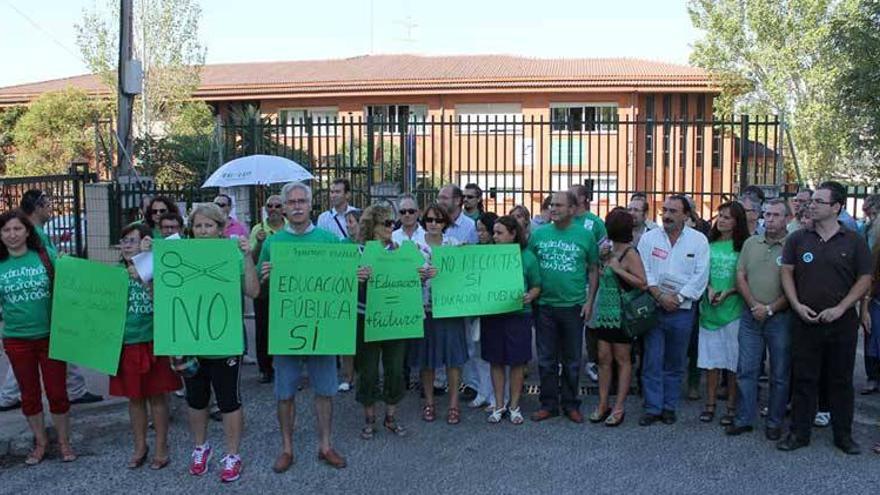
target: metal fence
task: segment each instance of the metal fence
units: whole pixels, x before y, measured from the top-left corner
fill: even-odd
[[[52,199],[53,215],[43,227],[46,232],[59,251],[82,257],[86,256],[87,247],[86,238],[87,225],[86,216],[84,185],[96,180],[95,174],[89,173],[87,169],[80,167],[72,167],[70,174],[24,177],[0,178],[0,210],[5,211],[19,207],[23,195],[27,190],[34,189],[42,190]]]
[[[520,203],[536,213],[547,194],[582,183],[592,192],[593,210],[602,216],[615,206],[625,205],[633,191],[645,192],[656,211],[665,196],[674,192],[692,195],[703,215],[709,215],[722,201],[748,183],[777,187],[786,181],[783,157],[783,128],[778,118],[740,116],[705,119],[693,118],[589,120],[549,120],[541,116],[498,116],[473,119],[431,117],[401,121],[342,117],[330,120],[306,118],[293,121],[268,120],[223,124],[221,131],[223,160],[259,153],[286,156],[309,168],[315,176],[315,211],[329,208],[329,184],[336,177],[346,177],[353,183],[353,204],[364,205],[405,192],[415,193],[423,204],[434,200],[441,185],[476,183],[484,190],[484,205],[488,211],[503,212]]]
[[[110,229],[111,244],[115,244],[122,227],[143,218],[143,203],[157,196],[163,196],[175,203],[183,216],[197,203],[212,201],[217,193],[217,188],[202,189],[197,185],[171,188],[167,187],[161,187],[150,180],[141,180],[134,182],[126,183],[116,182],[112,183],[108,197],[111,222]]]

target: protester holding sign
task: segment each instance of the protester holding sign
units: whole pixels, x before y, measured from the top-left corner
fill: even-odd
[[[541,290],[540,271],[537,260],[531,252],[526,249],[527,243],[520,223],[512,216],[502,216],[493,224],[493,237],[496,244],[517,244],[521,247],[524,287],[522,310],[517,312],[481,317],[481,358],[490,364],[494,398],[494,405],[488,419],[489,423],[499,423],[506,412],[513,424],[520,425],[524,421],[519,405],[524,379],[524,372],[531,357],[532,323],[531,305],[539,297]],[[510,404],[505,406],[505,369],[510,366]]]
[[[426,313],[424,323],[424,337],[411,342],[408,352],[409,367],[419,369],[425,400],[422,412],[423,421],[431,422],[435,421],[434,384],[435,369],[442,367],[446,369],[450,394],[450,403],[447,415],[447,423],[451,425],[460,423],[459,395],[457,392],[461,378],[461,368],[468,359],[464,318],[434,318],[432,314],[430,281],[426,280],[423,296]],[[451,219],[445,209],[435,204],[426,209],[422,219],[423,226],[426,230],[425,243],[422,248],[427,264],[424,272],[426,279],[436,274],[436,269],[431,264],[432,249],[438,246],[450,246],[459,245],[458,241],[444,233],[450,225]]]
[[[274,355],[275,378],[274,389],[277,402],[277,411],[283,447],[272,468],[277,474],[286,471],[293,462],[293,435],[295,412],[295,396],[304,363],[308,368],[308,376],[313,389],[319,436],[318,459],[336,468],[345,468],[346,460],[333,449],[330,442],[332,418],[332,399],[337,393],[336,357],[332,355]],[[312,189],[301,182],[290,182],[283,187],[281,193],[288,224],[285,228],[265,241],[260,257],[261,275],[264,284],[268,283],[272,267],[271,256],[271,244],[282,243],[336,244],[340,240],[332,233],[315,227],[311,222]],[[272,344],[270,335],[270,349]]]
[[[539,261],[542,284],[536,331],[536,343],[541,386],[540,409],[531,416],[534,421],[541,421],[559,415],[560,406],[567,418],[576,423],[583,423],[579,397],[579,378],[582,364],[583,328],[585,320],[590,320],[598,282],[597,260],[598,254],[596,240],[584,227],[582,223],[573,221],[578,199],[572,191],[554,193],[550,208],[552,223],[534,231],[529,242],[529,248]]]
[[[387,404],[383,425],[387,430],[398,436],[406,435],[406,428],[398,422],[395,416],[397,405],[405,395],[404,368],[407,341],[401,339],[366,342],[364,337],[365,309],[367,298],[367,282],[374,273],[369,265],[359,269],[359,282],[358,335],[355,367],[358,376],[356,400],[363,405],[366,423],[361,432],[361,438],[371,439],[376,432],[375,403],[381,400]],[[360,219],[359,230],[362,242],[378,241],[384,250],[392,250],[397,249],[391,238],[394,223],[391,210],[385,206],[375,205],[365,209]],[[384,375],[380,390],[380,361]]]
[[[274,373],[272,363],[272,356],[268,354],[268,336],[269,302],[268,292],[261,292],[260,296],[254,299],[256,355],[260,374],[259,383],[271,383],[274,379]],[[283,199],[277,195],[272,195],[267,198],[265,206],[267,218],[253,227],[249,238],[251,246],[253,259],[257,262],[264,242],[269,237],[282,229],[286,223],[283,213]]]
[[[154,470],[162,469],[169,464],[168,445],[169,413],[167,393],[181,388],[181,380],[172,370],[167,356],[155,356],[153,352],[153,310],[151,285],[141,281],[134,270],[132,258],[140,252],[140,241],[152,233],[145,224],[131,224],[122,230],[120,244],[124,264],[131,274],[128,292],[128,305],[123,344],[118,373],[110,378],[109,390],[111,395],[127,397],[129,401],[129,412],[134,440],[135,451],[127,467],[131,469],[139,468],[145,463],[149,450],[146,442],[148,422],[147,401],[153,414],[153,423],[156,433],[156,451],[149,467]]]
[[[29,465],[37,465],[45,457],[49,442],[43,418],[41,386],[45,388],[58,437],[62,462],[74,461],[77,457],[70,444],[68,411],[70,407],[65,385],[66,375],[66,363],[49,359],[50,307],[52,282],[54,269],[51,258],[26,215],[18,209],[0,214],[0,301],[5,325],[3,331],[3,346],[21,389],[22,411],[35,438],[35,446],[24,462]]]
[[[623,421],[625,415],[624,404],[630,388],[632,372],[631,338],[622,330],[621,299],[623,293],[637,289],[644,290],[646,286],[646,276],[641,259],[632,245],[633,239],[633,218],[626,209],[619,207],[610,211],[605,220],[607,237],[611,242],[611,248],[603,258],[604,266],[600,280],[597,298],[596,332],[598,340],[599,392],[599,403],[589,417],[590,423],[603,423],[609,427],[619,426]],[[616,400],[613,408],[609,407],[609,397],[615,362],[617,366],[617,375]]]
[[[198,371],[192,376],[185,376],[186,397],[190,410],[190,429],[196,443],[189,472],[197,477],[206,474],[213,449],[207,441],[207,430],[211,392],[213,388],[222,417],[227,453],[222,460],[221,482],[231,482],[239,479],[242,466],[239,449],[243,426],[239,385],[241,356],[198,356]],[[223,237],[224,227],[228,217],[219,207],[213,204],[206,204],[195,207],[188,220],[195,239],[214,239]],[[247,237],[239,237],[238,243],[243,256],[244,293],[249,297],[258,297],[259,285],[253,261],[250,255],[250,245]]]

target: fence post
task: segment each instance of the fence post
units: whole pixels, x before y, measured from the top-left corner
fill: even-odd
[[[374,145],[374,115],[367,115],[367,154],[366,160],[367,172],[367,191],[371,198],[372,192],[373,176],[375,164],[374,156],[375,152]]]
[[[746,114],[741,114],[740,131],[740,192],[744,190],[748,185],[748,142],[749,116]]]

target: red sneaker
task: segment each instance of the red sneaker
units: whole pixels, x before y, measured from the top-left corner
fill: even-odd
[[[196,447],[191,456],[192,458],[190,466],[190,475],[200,476],[206,473],[208,469],[208,463],[212,454],[211,446],[206,443],[204,447]]]
[[[233,482],[239,479],[242,468],[242,463],[239,455],[226,455],[221,461],[223,467],[220,478],[222,482]]]

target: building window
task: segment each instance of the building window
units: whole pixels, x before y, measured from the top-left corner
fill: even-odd
[[[648,95],[645,99],[645,117],[646,121],[645,142],[645,163],[646,167],[653,167],[655,159],[654,149],[655,145],[655,126],[654,122],[655,114],[655,100],[653,95]]]
[[[284,127],[286,135],[291,136],[299,136],[308,134],[308,119],[311,119],[311,130],[312,134],[321,135],[336,135],[336,121],[338,112],[338,108],[334,107],[310,107],[308,108],[286,108],[278,110],[279,120],[279,124]]]
[[[552,130],[558,132],[616,132],[619,119],[617,103],[561,103],[550,105]]]
[[[377,132],[398,133],[410,131],[409,124],[418,124],[412,126],[417,134],[421,134],[425,133],[425,127],[424,123],[427,117],[427,105],[391,104],[385,105],[371,105],[366,107],[367,118],[372,117]]]
[[[459,124],[458,128],[460,133],[514,133],[521,134],[523,118],[521,105],[517,103],[487,103],[485,104],[462,104],[456,105],[455,110],[456,119]]]

